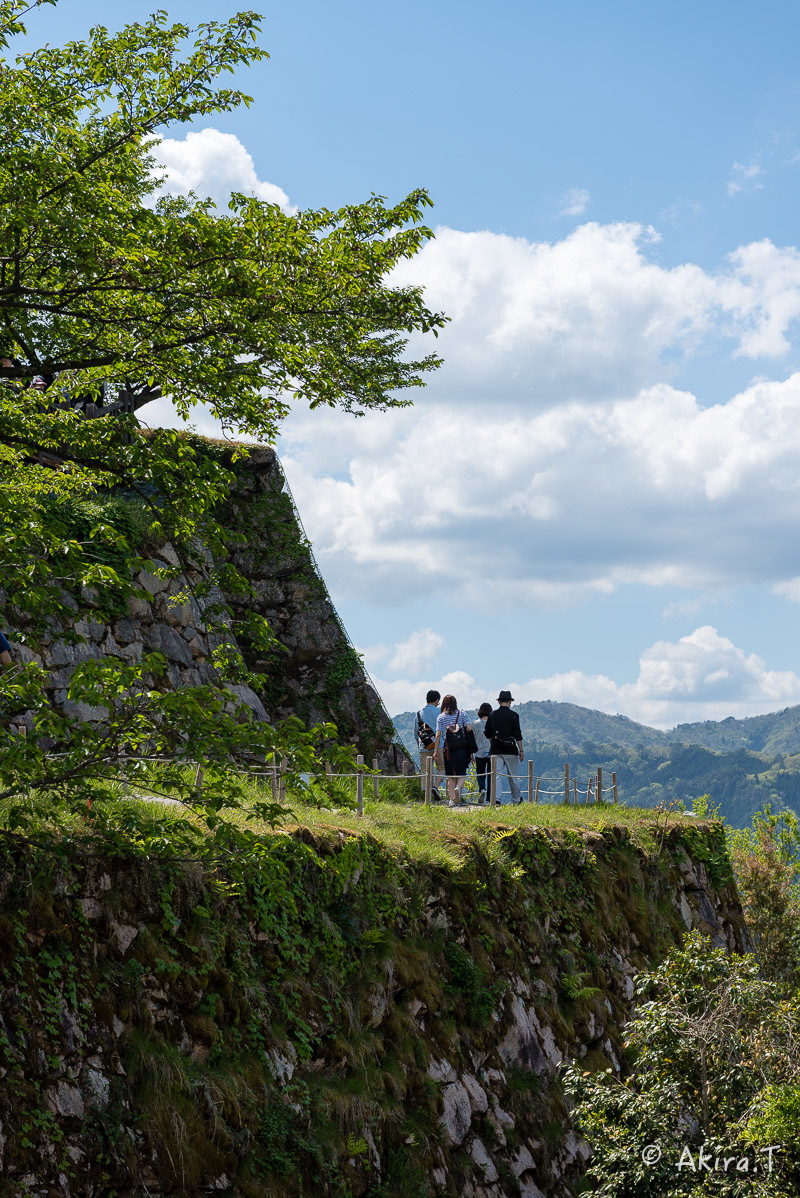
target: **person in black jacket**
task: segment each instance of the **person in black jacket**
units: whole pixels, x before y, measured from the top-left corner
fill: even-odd
[[[0,630],[0,665],[6,666],[11,664],[12,660],[10,648],[10,644],[4,634]]]
[[[524,755],[521,730],[518,713],[511,711],[511,705],[514,701],[509,690],[501,690],[498,697],[498,706],[487,719],[484,728],[484,735],[491,740],[490,752],[492,756],[498,756],[505,765],[511,790],[511,801],[518,804],[522,802],[521,791],[517,780],[518,762],[522,763]]]

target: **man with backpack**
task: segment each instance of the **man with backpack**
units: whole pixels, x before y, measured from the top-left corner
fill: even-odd
[[[504,765],[508,774],[511,791],[511,801],[518,804],[522,801],[520,789],[517,779],[517,761],[522,762],[524,756],[521,729],[518,714],[510,709],[513,698],[509,690],[501,690],[498,697],[498,706],[487,719],[484,728],[484,734],[491,742],[490,751],[492,756],[498,756]]]
[[[427,759],[431,759],[433,763],[433,786],[432,797],[435,801],[439,800],[438,784],[442,782],[442,773],[436,778],[435,737],[438,717],[440,713],[439,704],[441,696],[437,690],[428,690],[426,698],[426,705],[415,714],[414,733],[419,752],[420,766],[424,782]]]

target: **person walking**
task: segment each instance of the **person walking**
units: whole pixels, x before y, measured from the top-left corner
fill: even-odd
[[[415,714],[414,735],[418,748],[423,785],[426,775],[427,759],[432,760],[432,778],[433,782],[432,797],[434,801],[438,801],[440,797],[438,786],[442,782],[441,759],[437,757],[435,748],[437,722],[440,711],[439,704],[441,696],[437,690],[433,689],[427,692],[426,705]],[[437,780],[436,769],[439,764],[439,775]]]
[[[520,788],[517,780],[518,762],[522,762],[524,757],[523,742],[518,714],[510,709],[514,700],[509,690],[501,690],[498,696],[498,706],[488,718],[484,727],[484,735],[491,740],[490,755],[499,757],[508,773],[512,803],[521,803],[522,799]]]
[[[0,630],[0,665],[6,666],[12,664],[11,647],[9,642],[3,632]]]
[[[479,804],[491,801],[490,784],[491,775],[490,768],[490,741],[485,734],[485,726],[487,718],[492,714],[491,703],[485,702],[478,708],[478,720],[473,726],[477,749],[474,757],[479,794],[478,799]]]
[[[448,792],[448,807],[457,807],[460,803],[461,794],[472,755],[467,736],[471,728],[464,712],[459,709],[454,695],[445,695],[442,700],[441,711],[438,717],[435,744],[437,755],[441,748],[443,753]]]

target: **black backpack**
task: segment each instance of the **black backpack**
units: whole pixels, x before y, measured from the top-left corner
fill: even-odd
[[[417,737],[420,744],[425,750],[429,749],[433,746],[435,739],[435,734],[427,722],[422,720],[421,711],[417,713],[418,730],[417,731]]]
[[[446,749],[448,754],[467,751],[467,738],[465,728],[459,724],[460,711],[456,711],[456,721],[446,729]]]

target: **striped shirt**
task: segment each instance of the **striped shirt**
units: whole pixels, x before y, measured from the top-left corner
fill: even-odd
[[[458,721],[459,726],[466,728],[469,723],[462,709],[454,713],[441,712],[437,718],[437,732],[444,736],[447,728],[453,725]]]

